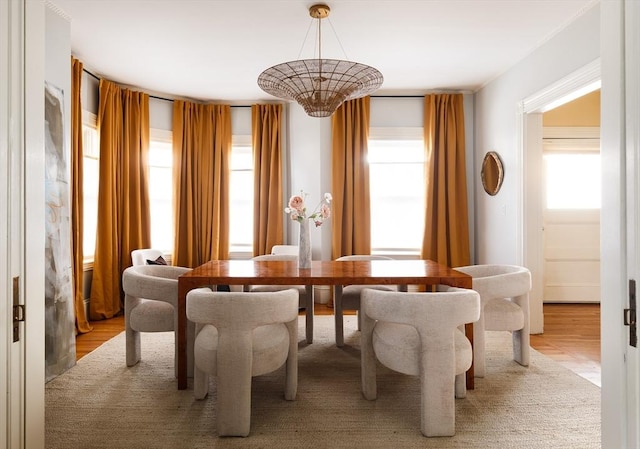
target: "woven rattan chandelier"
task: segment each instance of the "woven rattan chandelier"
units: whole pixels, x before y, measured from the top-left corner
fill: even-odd
[[[330,8],[324,4],[315,4],[308,9],[311,17],[318,20],[318,58],[298,60],[278,64],[263,71],[258,78],[258,84],[262,90],[276,97],[289,100],[294,100],[300,104],[308,115],[314,117],[330,117],[344,101],[365,96],[378,89],[383,81],[383,76],[377,69],[360,63],[343,60],[327,59],[322,59],[321,52],[321,20],[329,16]]]

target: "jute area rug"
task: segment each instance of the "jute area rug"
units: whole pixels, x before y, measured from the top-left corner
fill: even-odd
[[[251,435],[246,438],[219,438],[216,433],[215,379],[208,397],[200,401],[192,399],[191,381],[187,390],[178,391],[173,366],[173,337],[171,333],[142,334],[143,361],[131,369],[125,366],[125,341],[124,332],[80,360],[76,366],[46,385],[46,445],[47,449],[94,448],[383,448],[600,448],[600,388],[533,350],[530,367],[522,367],[511,360],[510,333],[489,333],[487,348],[487,376],[476,380],[475,390],[469,391],[466,398],[456,400],[456,435],[452,437],[426,438],[420,433],[420,396],[417,378],[396,373],[382,367],[378,371],[378,400],[369,402],[361,396],[359,334],[354,316],[345,317],[345,347],[335,347],[333,316],[316,316],[314,343],[308,346],[304,341],[304,318],[300,318],[299,381],[297,400],[291,402],[283,400],[283,370],[253,380]]]

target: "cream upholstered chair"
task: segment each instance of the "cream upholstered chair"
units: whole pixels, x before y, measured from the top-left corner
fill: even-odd
[[[177,377],[177,335],[174,331],[177,327],[177,319],[178,277],[191,270],[189,268],[161,265],[138,265],[126,268],[123,274],[122,281],[125,298],[126,365],[131,366],[136,365],[141,358],[140,332],[174,332],[176,349],[175,354],[176,359],[175,368]],[[187,355],[192,352],[193,343],[194,325],[187,325]],[[188,357],[188,373],[192,376],[193,368],[192,357]]]
[[[248,285],[244,287],[244,291],[253,292],[272,292],[290,289],[295,289],[299,295],[299,309],[307,309],[309,305],[309,297],[312,297],[312,286],[296,285]],[[285,254],[270,254],[266,255],[261,255],[253,257],[253,260],[258,261],[297,261],[297,255]],[[314,306],[312,302],[310,306]]]
[[[485,361],[485,331],[511,331],[513,342],[513,357],[515,361],[524,366],[529,366],[530,351],[529,293],[531,289],[531,278],[530,271],[525,267],[510,265],[475,265],[454,268],[473,277],[472,288],[480,294],[481,300],[481,312],[480,319],[474,325],[474,372],[476,377],[484,377],[486,372]]]
[[[311,343],[313,339],[313,310],[314,304],[313,285],[245,285],[243,289],[246,292],[256,293],[265,292],[275,292],[289,289],[293,289],[298,292],[299,302],[299,309],[305,309],[306,321],[306,339],[307,343]],[[253,260],[260,261],[298,261],[297,255],[285,254],[270,254],[268,255],[261,255],[253,257]]]
[[[472,365],[472,345],[459,328],[463,324],[476,321],[480,314],[480,297],[474,290],[448,288],[447,291],[419,293],[391,292],[364,289],[362,295],[361,311],[362,315],[361,358],[362,392],[366,399],[373,400],[377,397],[376,374],[376,359],[388,368],[406,374],[420,377],[421,395],[421,430],[424,436],[450,436],[455,434],[455,397],[464,397],[466,393],[466,382],[465,371]]]
[[[293,255],[297,256],[299,252],[299,247],[296,245],[274,245],[272,248],[271,254],[276,255]]]
[[[194,350],[194,397],[202,400],[208,393],[209,375],[217,376],[217,431],[219,436],[247,436],[250,431],[251,401],[251,381],[253,377],[273,372],[286,363],[285,400],[294,400],[297,392],[297,368],[298,294],[294,289],[277,292],[247,293],[243,292],[206,292],[194,290],[187,294],[187,318],[197,323]]]
[[[343,310],[354,310],[358,311],[360,309],[361,293],[364,288],[374,289],[388,291],[407,290],[402,286],[398,287],[394,285],[349,285],[345,286],[339,285],[334,285],[334,308],[335,332],[336,346],[344,346]],[[373,255],[350,255],[337,258],[336,261],[358,261],[381,260],[393,260],[389,257]],[[361,329],[361,318],[358,312],[358,329]]]
[[[136,249],[131,252],[132,265],[136,266],[154,264],[167,265],[163,255],[162,251],[155,249],[144,248],[146,249]]]

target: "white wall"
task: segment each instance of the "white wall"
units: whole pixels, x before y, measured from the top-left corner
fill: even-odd
[[[523,100],[537,93],[561,79],[597,60],[600,55],[600,5],[596,4],[564,29],[518,64],[477,92],[475,107],[475,173],[479,172],[483,156],[488,151],[493,150],[498,152],[503,160],[505,175],[502,189],[496,196],[489,196],[482,189],[478,176],[475,182],[476,221],[475,225],[476,263],[493,263],[526,265],[527,255],[525,249],[524,218],[525,214],[524,193],[527,167],[525,163],[526,157],[521,152],[523,135],[526,131],[523,126],[519,109]],[[542,298],[539,289],[533,289],[531,296],[531,333],[543,332]],[[530,266],[534,286],[539,284],[540,270]],[[527,188],[539,188],[537,183],[526,183]]]
[[[519,139],[518,104],[527,97],[593,61],[600,57],[600,6],[596,5],[514,67],[476,93],[475,104],[475,172],[479,173],[484,154],[488,151],[497,151],[503,160],[505,171],[504,183],[500,192],[493,197],[486,194],[482,188],[479,177],[475,177],[476,228],[475,226],[476,263],[522,264],[522,243],[518,237],[521,231],[523,170]]]

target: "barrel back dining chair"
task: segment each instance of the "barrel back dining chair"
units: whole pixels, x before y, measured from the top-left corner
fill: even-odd
[[[244,291],[257,293],[258,292],[272,292],[284,290],[293,289],[297,291],[299,295],[299,309],[306,309],[309,305],[309,295],[308,293],[309,289],[304,285],[244,285]],[[297,256],[290,254],[269,254],[267,255],[261,255],[253,257],[253,261],[297,261]]]
[[[122,285],[125,296],[125,319],[126,363],[128,367],[133,366],[140,361],[142,352],[141,345],[141,332],[174,332],[175,338],[175,369],[177,377],[177,333],[178,313],[177,309],[178,293],[178,277],[190,271],[190,268],[162,265],[136,265],[126,268],[122,276]],[[187,353],[191,355],[193,342],[194,325],[187,325]],[[188,366],[187,371],[190,376],[193,372],[192,357],[188,357]]]
[[[219,292],[192,290],[187,294],[186,303],[187,318],[196,324],[196,336],[194,346],[194,398],[203,400],[209,392],[209,376],[216,376],[216,428],[219,436],[246,436],[250,433],[251,411],[251,391],[252,377],[270,373],[285,365],[285,400],[294,400],[297,394],[298,308],[298,295],[296,290],[290,289],[285,291],[252,293],[242,292]]]
[[[421,431],[426,437],[441,436],[451,436],[455,434],[455,397],[462,398],[466,395],[466,372],[472,364],[472,350],[470,342],[460,328],[467,323],[475,322],[480,314],[480,299],[478,293],[472,290],[442,287],[443,291],[413,293],[384,291],[365,289],[362,294],[361,312],[362,316],[361,359],[362,393],[367,400],[375,400],[377,396],[376,366],[378,361],[386,367],[398,372],[419,377],[421,392]]]
[[[513,359],[521,365],[528,366],[530,357],[530,340],[529,295],[531,288],[531,274],[527,268],[513,265],[487,265],[460,266],[454,269],[472,276],[472,288],[480,294],[481,300],[481,313],[478,322],[474,324],[473,338],[474,342],[474,373],[476,377],[484,377],[486,372],[485,353],[485,331],[508,331],[512,332],[513,352]]]
[[[358,330],[361,330],[361,319],[359,313],[362,289],[366,288],[387,291],[397,291],[406,290],[405,286],[385,285],[334,285],[334,303],[335,335],[336,345],[340,347],[344,345],[344,327],[343,320],[344,310],[349,310],[356,311],[358,323]],[[392,258],[378,255],[350,255],[337,258],[336,261],[362,261],[385,260],[392,260]]]
[[[299,247],[296,245],[287,245],[281,244],[283,245],[273,245],[272,247],[271,254],[276,255],[293,255],[297,256],[299,252]]]
[[[168,265],[165,259],[162,251],[156,249],[148,248],[143,248],[131,251],[131,255],[132,265],[136,266],[145,265]]]

